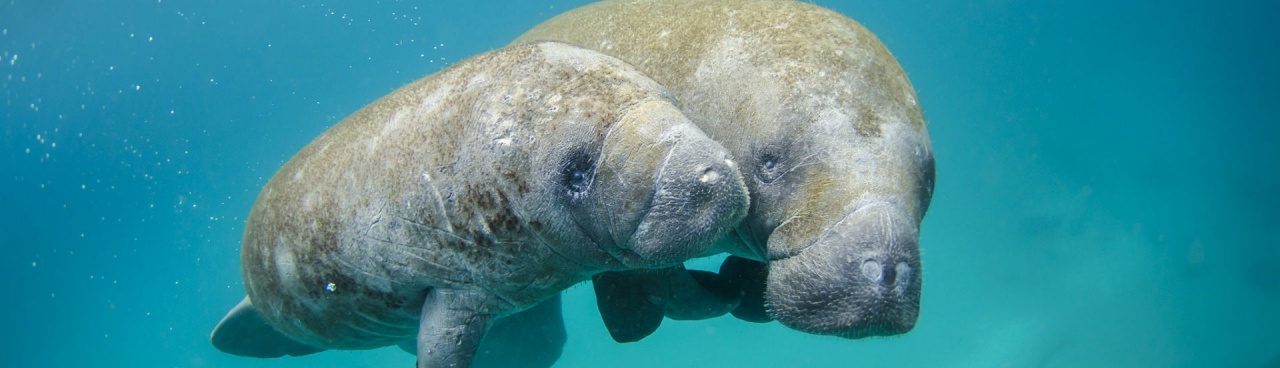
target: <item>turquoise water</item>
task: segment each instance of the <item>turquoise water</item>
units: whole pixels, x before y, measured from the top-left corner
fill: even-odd
[[[1273,109],[1280,80],[1280,6],[1274,2],[992,1],[816,2],[850,16],[877,33],[907,70],[925,108],[938,161],[938,185],[921,239],[925,277],[921,317],[914,331],[899,337],[849,341],[723,318],[694,322],[666,321],[658,332],[640,343],[614,344],[600,323],[589,284],[568,289],[564,305],[570,337],[559,367],[703,366],[902,367],[1279,367],[1280,359],[1280,169],[1280,117]],[[399,86],[473,54],[502,46],[529,27],[585,1],[514,1],[481,6],[460,2],[0,0],[0,265],[4,287],[0,367],[120,366],[151,367],[409,367],[412,357],[396,349],[328,352],[300,358],[256,360],[222,354],[207,343],[209,330],[244,295],[238,267],[238,244],[250,204],[268,177],[297,149],[349,113]]]

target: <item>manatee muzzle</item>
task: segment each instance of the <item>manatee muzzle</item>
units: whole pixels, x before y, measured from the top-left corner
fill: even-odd
[[[661,139],[672,145],[654,180],[654,195],[648,210],[628,243],[632,245],[631,251],[643,260],[644,265],[634,265],[647,268],[669,267],[704,253],[716,238],[733,228],[747,213],[749,197],[741,175],[725,149],[692,126],[687,124],[673,127]]]
[[[854,338],[895,335],[910,331],[918,320],[921,288],[921,268],[918,244],[919,232],[918,222],[899,206],[884,202],[876,202],[861,206],[830,227],[811,244],[788,256],[771,260],[766,289],[767,306],[772,316],[788,327],[811,333]]]

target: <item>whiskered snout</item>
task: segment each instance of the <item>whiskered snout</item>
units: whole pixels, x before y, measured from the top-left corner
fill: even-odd
[[[649,210],[632,237],[633,251],[646,261],[649,268],[670,266],[699,255],[706,250],[715,239],[738,223],[746,215],[749,198],[742,176],[724,148],[691,125],[671,127],[661,140],[672,146],[654,180],[654,196]]]
[[[918,320],[921,286],[921,272],[918,242],[918,225],[893,205],[877,203],[861,207],[836,224],[814,243],[793,256],[771,261],[766,296],[770,313],[783,324],[805,332],[853,338],[894,335],[910,331]]]

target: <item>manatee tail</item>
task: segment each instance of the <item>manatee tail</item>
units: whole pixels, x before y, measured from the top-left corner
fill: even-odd
[[[292,339],[279,332],[269,325],[246,297],[226,315],[215,328],[211,335],[211,342],[218,350],[234,355],[259,358],[273,358],[285,356],[299,356],[311,354],[325,350],[307,345]]]

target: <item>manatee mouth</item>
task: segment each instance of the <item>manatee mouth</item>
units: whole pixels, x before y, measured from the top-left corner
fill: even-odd
[[[918,320],[921,284],[921,270],[918,243],[918,225],[897,208],[887,203],[873,203],[859,207],[827,230],[816,241],[788,255],[771,260],[765,295],[770,314],[786,326],[809,333],[855,338],[896,335],[910,331]]]

